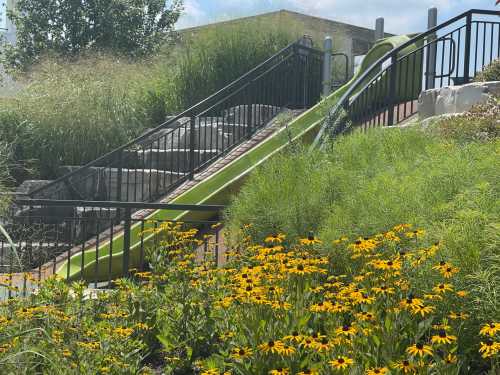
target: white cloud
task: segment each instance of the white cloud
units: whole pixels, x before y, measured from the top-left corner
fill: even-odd
[[[184,9],[180,18],[176,25],[176,28],[179,29],[196,25],[207,23],[209,16],[203,9],[200,4],[197,0],[185,0],[183,6]]]

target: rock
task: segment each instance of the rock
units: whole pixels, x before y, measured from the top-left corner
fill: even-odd
[[[70,198],[70,194],[63,184],[57,184],[40,194],[37,194],[36,199],[59,199],[64,200]],[[47,185],[53,181],[51,180],[26,180],[15,190],[20,196],[22,198],[32,192],[42,187]]]
[[[481,82],[473,83],[461,86],[452,86],[429,90],[425,91],[421,93],[418,102],[418,107],[419,119],[423,120],[430,117],[446,114],[462,113],[470,110],[474,105],[486,103],[491,95],[500,95],[500,81],[495,82]]]

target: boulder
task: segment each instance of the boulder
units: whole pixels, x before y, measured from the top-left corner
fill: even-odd
[[[437,89],[428,90],[421,93],[418,102],[418,107],[419,119],[423,120],[430,117],[448,114],[462,113],[470,110],[474,105],[486,103],[491,95],[500,95],[500,81],[495,82],[480,82],[468,84],[461,86],[450,86]]]

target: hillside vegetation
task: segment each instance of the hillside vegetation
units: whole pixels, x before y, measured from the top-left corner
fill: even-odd
[[[167,115],[176,114],[221,88],[285,46],[296,37],[293,32],[251,23],[240,25],[231,25],[214,28],[194,34],[182,34],[176,46],[165,46],[159,54],[143,60],[129,61],[105,55],[82,55],[77,61],[59,60],[47,56],[42,63],[33,68],[27,76],[19,77],[24,87],[19,94],[12,98],[0,98],[0,139],[12,145],[13,159],[23,166],[12,171],[18,181],[31,177],[51,178],[55,176],[59,165],[78,165],[92,160],[140,134],[144,129],[153,127],[165,121]]]

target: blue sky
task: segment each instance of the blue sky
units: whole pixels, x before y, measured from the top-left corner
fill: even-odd
[[[427,27],[427,9],[435,5],[438,9],[438,21],[444,21],[470,8],[495,9],[494,0],[342,0],[184,0],[185,11],[177,26],[179,28],[187,27],[249,15],[282,9],[286,9],[335,20],[357,25],[373,28],[376,17],[385,17],[386,32],[405,33],[421,31]]]
[[[405,33],[421,31],[426,28],[426,12],[429,7],[436,6],[439,10],[438,21],[443,21],[470,8],[495,9],[494,0],[342,0],[184,0],[184,13],[179,22],[177,28],[199,25],[233,18],[282,9],[286,9],[335,20],[372,28],[377,17],[385,17],[386,31],[396,33]],[[3,25],[3,21],[0,15],[0,29]],[[1,5],[5,0],[0,0]]]

